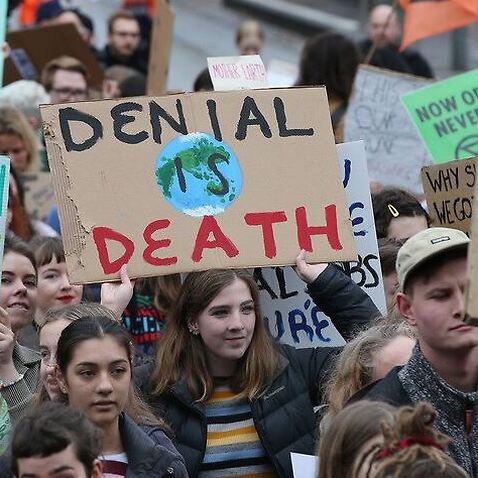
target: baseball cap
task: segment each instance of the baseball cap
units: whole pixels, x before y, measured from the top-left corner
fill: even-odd
[[[457,249],[466,247],[470,241],[465,233],[455,229],[436,227],[423,230],[408,239],[398,252],[396,263],[396,268],[400,290],[404,289],[405,282],[412,272],[425,261],[438,254]]]

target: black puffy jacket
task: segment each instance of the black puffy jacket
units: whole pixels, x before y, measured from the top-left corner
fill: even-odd
[[[284,477],[292,476],[290,453],[314,454],[316,423],[314,408],[322,402],[322,390],[340,348],[295,349],[284,345],[280,347],[280,363],[276,377],[259,399],[250,402],[255,426],[260,439],[279,476]],[[160,396],[149,396],[148,400],[153,409],[172,426],[175,436],[175,446],[184,457],[190,478],[197,477],[205,454],[207,434],[207,424],[203,406],[195,402],[184,381],[180,381],[172,387],[171,391]],[[350,336],[352,329],[365,325],[380,314],[369,297],[337,267],[329,266],[308,288],[310,294],[321,310],[328,315],[343,335]],[[149,388],[147,381],[152,369],[150,364],[136,370],[136,382],[147,396]]]

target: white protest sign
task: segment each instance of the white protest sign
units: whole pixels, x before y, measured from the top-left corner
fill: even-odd
[[[345,118],[344,138],[346,142],[364,139],[365,143],[370,180],[409,189],[417,193],[422,193],[422,188],[420,171],[422,167],[431,163],[431,159],[424,143],[420,137],[401,100],[402,95],[430,84],[430,81],[424,79],[367,66],[360,66],[356,76],[352,96],[350,100]]]
[[[243,55],[245,56],[225,57],[211,57],[207,58],[209,72],[215,91],[226,91],[246,89],[268,88],[266,71],[262,61],[259,55]]]
[[[316,307],[305,290],[305,285],[297,276],[292,267],[277,267],[275,268],[256,268],[253,273],[261,291],[261,305],[266,324],[272,336],[280,342],[302,348],[320,346],[337,346],[346,343],[332,324],[329,318]],[[337,144],[337,152],[349,206],[349,212],[358,253],[358,262],[348,262],[343,264],[344,271],[361,287],[365,290],[382,313],[386,314],[386,305],[369,187],[366,156],[363,142]]]
[[[267,78],[269,87],[273,88],[282,87],[291,87],[296,83],[298,76],[299,71],[297,66],[291,63],[286,62],[281,60],[274,59],[269,62],[267,70]]]
[[[308,455],[297,453],[291,452],[291,459],[293,474],[293,478],[316,478],[319,465],[319,458],[314,455]]]

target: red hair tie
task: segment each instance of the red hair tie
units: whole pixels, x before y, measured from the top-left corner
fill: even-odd
[[[443,447],[430,437],[426,436],[414,436],[412,437],[405,437],[400,440],[397,446],[393,447],[387,447],[381,450],[377,456],[377,458],[381,460],[390,456],[391,456],[401,450],[410,447],[414,445],[420,445],[432,447],[443,450]]]

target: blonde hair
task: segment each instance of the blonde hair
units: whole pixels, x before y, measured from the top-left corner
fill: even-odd
[[[374,462],[376,466],[373,473],[374,478],[417,478],[430,475],[434,478],[465,478],[469,475],[460,467],[454,461],[444,450],[450,439],[433,427],[437,415],[430,403],[422,402],[413,406],[404,406],[397,411],[394,423],[382,423],[382,430],[384,437],[384,445],[382,451],[385,457],[381,459],[381,454],[376,455]],[[407,440],[407,443],[403,443],[403,439]]]
[[[237,279],[244,281],[248,286],[253,300],[256,318],[252,340],[247,350],[238,363],[238,367],[231,384],[232,389],[251,400],[259,396],[272,381],[278,366],[279,352],[265,329],[259,306],[259,294],[257,286],[251,275],[245,270],[222,269],[189,273],[184,281],[173,313],[168,323],[164,337],[159,343],[155,370],[152,375],[153,393],[159,395],[168,391],[172,385],[181,379],[185,380],[192,395],[197,402],[207,401],[214,389],[213,378],[208,368],[204,343],[199,335],[193,335],[188,328],[190,321],[199,315],[223,289]]]
[[[373,377],[375,365],[375,354],[397,337],[402,336],[414,338],[412,331],[404,322],[400,323],[395,322],[391,323],[383,322],[383,319],[379,319],[381,322],[363,331],[351,341],[345,345],[337,360],[330,379],[327,384],[325,396],[325,402],[329,404],[328,419],[336,415],[356,392],[373,382]]]
[[[39,143],[33,129],[24,114],[17,109],[11,106],[0,106],[0,134],[5,135],[14,135],[21,139],[27,152],[28,170],[31,171],[36,171],[40,169],[39,148]]]

